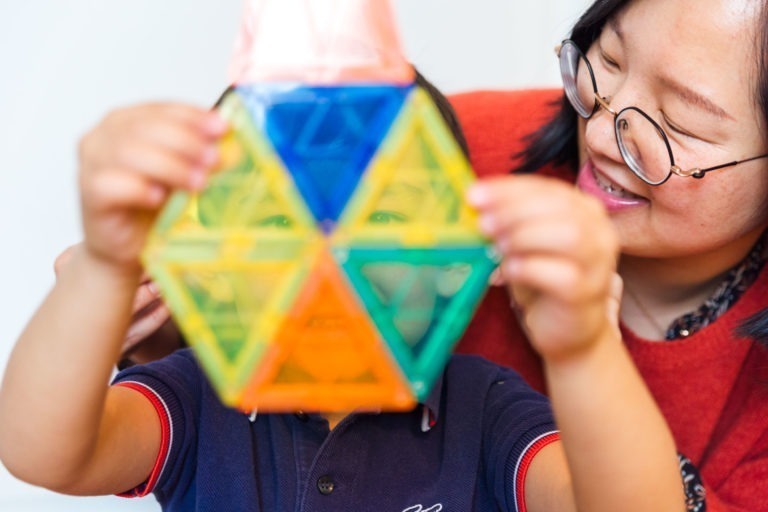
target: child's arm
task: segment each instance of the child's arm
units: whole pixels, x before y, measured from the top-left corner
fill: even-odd
[[[146,273],[142,277],[133,300],[131,321],[123,341],[120,353],[120,361],[128,361],[133,364],[144,364],[164,357],[185,345],[179,329],[171,318],[169,309],[161,297],[159,291]],[[55,260],[54,269],[57,279],[62,275],[73,255],[84,244],[80,243],[66,248]]]
[[[22,333],[11,356],[0,392],[0,458],[9,470],[23,480],[62,492],[81,494],[120,493],[142,482],[149,474],[160,445],[160,423],[152,405],[142,395],[126,388],[107,388],[108,378],[118,355],[130,319],[132,303],[141,272],[139,255],[152,220],[173,188],[199,189],[216,158],[215,141],[227,128],[216,115],[196,108],[176,105],[150,105],[125,109],[110,115],[82,141],[80,149],[80,184],[85,238],[50,293]]]
[[[530,511],[577,509],[587,511],[685,511],[685,501],[674,441],[667,424],[624,347],[618,327],[618,302],[616,266],[619,240],[601,204],[568,185],[556,180],[532,176],[507,177],[484,181],[471,192],[470,200],[480,211],[482,229],[493,238],[503,257],[502,272],[533,344],[544,359],[547,383],[562,441],[546,448],[534,459],[526,478],[526,501]]]

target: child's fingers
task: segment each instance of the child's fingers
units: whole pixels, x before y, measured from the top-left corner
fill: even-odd
[[[577,223],[565,222],[560,219],[547,218],[522,224],[513,229],[500,233],[495,240],[496,248],[501,254],[511,256],[518,254],[524,254],[533,252],[557,254],[576,254],[584,249],[585,242],[589,240],[589,236],[585,229]]]
[[[596,228],[597,221],[591,222],[587,219],[564,218],[559,215],[530,221],[500,234],[495,239],[496,249],[505,257],[524,256],[534,254],[546,254],[568,258],[584,268],[594,268],[597,264],[611,270],[615,263],[615,254],[617,249],[611,226],[606,224],[606,232]]]
[[[123,168],[140,174],[151,181],[172,189],[200,190],[206,182],[210,169],[205,166],[193,163],[153,143],[141,142],[128,146],[124,146],[119,150],[120,154],[116,156],[116,167]]]
[[[544,255],[538,255],[534,257],[529,257],[509,259],[503,262],[504,275],[509,283],[528,288],[538,292],[537,296],[546,295],[566,303],[574,304],[592,300],[605,295],[608,284],[604,276],[594,273],[587,273],[571,259],[561,257]],[[519,304],[525,308],[529,304]]]
[[[598,202],[575,189],[552,179],[528,179],[509,176],[506,180],[494,180],[491,187],[487,182],[472,188],[468,196],[479,212],[479,225],[486,235],[494,237],[519,226],[543,218],[554,218],[564,222],[576,222],[582,219],[607,219],[604,210]]]
[[[180,158],[187,160],[190,164],[210,168],[214,167],[218,160],[218,151],[216,140],[206,136],[199,131],[184,124],[163,119],[158,121],[145,123],[136,134],[137,138],[145,143],[155,145],[166,150]]]
[[[193,164],[205,168],[213,167],[217,159],[216,142],[227,130],[226,122],[219,118],[218,114],[185,105],[165,104],[154,104],[122,109],[111,112],[93,129],[84,135],[81,140],[79,150],[82,169],[96,169],[112,167],[132,167],[129,160],[125,161],[127,155],[140,154],[142,149],[150,145],[188,160]]]
[[[474,207],[480,211],[492,209],[501,205],[518,205],[524,202],[529,202],[533,205],[539,204],[543,201],[556,203],[560,202],[550,200],[554,195],[569,194],[573,190],[573,186],[552,178],[548,178],[537,176],[517,176],[508,175],[498,177],[482,179],[473,184],[467,193],[467,201]]]
[[[479,225],[485,234],[494,238],[518,227],[545,219],[573,225],[580,223],[591,226],[594,222],[609,224],[603,208],[577,190],[569,190],[564,193],[555,192],[545,197],[530,196],[516,201],[500,201],[480,211]]]
[[[496,267],[489,276],[488,281],[489,286],[503,286],[505,283],[504,277],[501,271],[500,267]]]
[[[68,247],[58,255],[54,261],[54,274],[58,277],[63,269],[68,263],[71,259],[75,249],[80,244],[76,244]]]
[[[148,104],[149,108],[161,115],[171,117],[192,127],[198,130],[203,134],[213,139],[218,138],[226,132],[229,128],[229,124],[217,112],[186,104],[169,103]]]
[[[607,312],[608,318],[612,325],[617,328],[619,327],[618,320],[620,311],[622,292],[623,294],[623,281],[621,277],[618,273],[614,273],[610,281],[609,294],[607,306]]]
[[[156,210],[161,206],[167,196],[167,190],[163,187],[146,179],[140,175],[119,170],[106,170],[93,175],[88,179],[82,179],[81,187],[84,205],[88,209],[99,212],[111,211],[117,208]]]

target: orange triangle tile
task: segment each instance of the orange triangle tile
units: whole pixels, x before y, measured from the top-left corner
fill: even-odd
[[[414,406],[415,400],[386,345],[329,254],[324,251],[298,298],[292,311],[259,365],[253,378],[241,397],[241,407],[246,410],[256,409],[267,412],[301,411],[407,410]]]

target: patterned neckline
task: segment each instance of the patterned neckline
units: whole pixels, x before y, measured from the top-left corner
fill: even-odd
[[[737,265],[729,271],[718,288],[698,309],[682,316],[673,321],[667,329],[665,336],[665,341],[672,341],[686,338],[713,322],[729,309],[757,279],[766,260],[765,249],[766,236],[764,233],[747,256]]]

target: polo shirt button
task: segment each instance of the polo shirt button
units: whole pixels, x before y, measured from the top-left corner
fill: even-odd
[[[334,490],[335,484],[331,477],[326,475],[319,478],[317,482],[317,486],[320,493],[324,495],[330,495]]]

